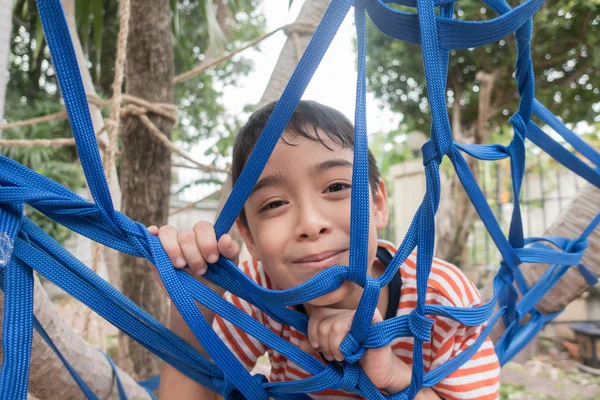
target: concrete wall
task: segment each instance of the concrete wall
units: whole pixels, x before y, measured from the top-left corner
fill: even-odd
[[[390,171],[393,181],[393,196],[394,218],[395,240],[397,244],[401,243],[410,226],[412,220],[422,201],[426,191],[426,182],[423,165],[421,160],[413,160],[398,164],[390,167]]]

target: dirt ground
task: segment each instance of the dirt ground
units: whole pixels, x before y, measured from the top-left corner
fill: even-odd
[[[595,400],[600,399],[600,376],[596,376],[583,372],[577,368],[577,363],[569,359],[559,359],[546,355],[543,356],[535,356],[524,364],[509,363],[503,367],[501,378],[501,400],[537,400],[541,399],[548,400],[572,400]]]

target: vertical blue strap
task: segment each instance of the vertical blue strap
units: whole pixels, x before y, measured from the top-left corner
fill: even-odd
[[[29,375],[29,363],[30,359],[33,329],[33,272],[24,263],[12,256],[12,249],[17,233],[20,229],[23,217],[23,204],[13,205],[3,204],[0,209],[0,228],[10,242],[3,243],[3,252],[8,256],[3,262],[1,273],[2,285],[4,292],[4,303],[2,337],[2,343],[3,357],[0,378],[0,399],[26,399]]]
[[[243,170],[235,184],[215,224],[217,238],[229,231],[247,200],[282,133],[292,115],[315,71],[353,3],[353,0],[333,0],[313,36],[272,113]]]
[[[348,279],[357,284],[364,287],[368,266],[368,246],[365,242],[365,238],[369,239],[369,222],[370,214],[368,156],[368,147],[366,119],[366,13],[363,5],[356,5],[355,10],[355,21],[358,43],[358,55],[355,120],[354,153],[351,199],[350,237],[350,250]]]
[[[94,199],[110,221],[114,210],[109,188],[104,175],[103,168],[96,140],[84,86],[82,81],[74,48],[60,0],[37,0],[38,10],[52,57],[54,67],[63,96],[82,165],[89,187]]]
[[[452,136],[449,118],[446,103],[446,72],[442,70],[442,66],[445,64],[442,60],[443,55],[439,45],[438,33],[436,17],[435,0],[424,0],[417,2],[418,17],[421,34],[421,43],[427,87],[429,101],[431,106],[432,124],[431,132],[433,141],[437,150],[439,159],[450,151],[452,144]]]

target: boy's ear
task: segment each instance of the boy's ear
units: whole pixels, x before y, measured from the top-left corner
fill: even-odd
[[[374,196],[373,203],[373,216],[377,231],[384,229],[387,226],[389,219],[388,198],[387,191],[384,180],[380,179],[377,190]]]
[[[236,226],[242,237],[250,254],[255,261],[260,261],[260,257],[257,248],[256,244],[249,229],[245,227],[245,225],[241,222],[240,218],[236,218]]]

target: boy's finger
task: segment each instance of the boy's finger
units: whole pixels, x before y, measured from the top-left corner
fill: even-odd
[[[154,225],[147,228],[149,232],[153,235],[158,235],[159,229],[157,226]]]
[[[196,241],[202,255],[204,259],[210,263],[215,263],[218,259],[218,250],[216,236],[213,225],[204,221],[202,221],[195,224],[193,229],[195,233],[196,237]]]
[[[158,232],[158,236],[160,240],[162,245],[174,266],[178,268],[183,268],[187,263],[185,259],[182,251],[178,241],[177,232],[175,228],[171,226],[167,225],[160,228]]]
[[[232,239],[230,235],[226,234],[219,239],[218,244],[218,252],[224,256],[230,259],[235,264],[237,264],[239,258],[240,248],[238,244]]]
[[[321,350],[325,356],[329,361],[333,360],[332,352],[330,346],[329,340],[329,336],[331,332],[331,327],[334,319],[330,317],[323,320],[318,324],[317,329],[318,340],[319,346]]]
[[[309,319],[307,330],[307,335],[309,342],[314,349],[318,349],[319,347],[318,330],[318,326],[321,320],[314,314],[312,314]]]
[[[316,349],[311,345],[309,340],[307,339],[305,340],[301,340],[298,346],[300,349],[310,354],[313,354],[319,351],[320,351],[320,349]]]
[[[188,265],[192,270],[196,274],[203,274],[206,270],[206,262],[200,251],[198,247],[196,235],[194,231],[190,230],[186,230],[179,233],[178,240]]]
[[[331,326],[328,338],[330,351],[333,356],[335,360],[342,362],[345,359],[340,349],[340,345],[350,330],[351,319],[345,318],[341,318],[334,321]]]

